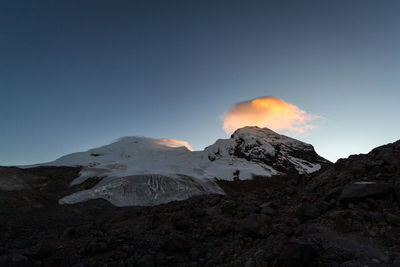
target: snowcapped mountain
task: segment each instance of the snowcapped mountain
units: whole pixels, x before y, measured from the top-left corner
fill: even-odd
[[[168,139],[156,139],[141,137],[124,137],[108,145],[82,152],[70,154],[48,163],[40,165],[55,166],[84,166],[79,176],[71,184],[79,184],[91,177],[98,177],[103,178],[97,185],[90,189],[78,192],[60,199],[59,203],[64,204],[75,203],[97,198],[103,198],[118,206],[137,205],[154,205],[175,200],[182,200],[195,195],[212,193],[223,194],[223,190],[216,184],[215,180],[250,179],[254,176],[267,176],[297,173],[313,173],[329,162],[317,155],[312,146],[294,139],[275,133],[267,128],[245,127],[237,130],[229,139],[220,139],[202,151],[190,151],[186,146],[176,146],[185,142]]]

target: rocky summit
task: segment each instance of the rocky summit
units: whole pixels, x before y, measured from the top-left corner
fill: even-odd
[[[185,200],[150,206],[130,206],[118,207],[101,198],[62,206],[57,202],[62,197],[93,188],[105,178],[92,176],[79,183],[70,183],[81,176],[83,166],[44,166],[20,169],[7,167],[1,168],[0,179],[7,182],[0,194],[0,266],[331,266],[400,266],[400,141],[376,148],[367,154],[354,155],[331,164],[325,161],[317,172],[290,172],[268,177],[256,175],[251,179],[216,179],[215,183],[223,190],[224,194],[203,194],[190,197]],[[299,158],[298,152],[271,144],[261,152],[248,140],[241,141],[240,136],[234,134],[229,145],[218,146],[228,150],[209,148],[205,150],[212,160],[216,161],[226,153],[251,161],[273,149],[277,155],[283,152]],[[19,187],[10,188],[11,180],[17,180]],[[315,158],[314,163],[321,162],[321,158]]]

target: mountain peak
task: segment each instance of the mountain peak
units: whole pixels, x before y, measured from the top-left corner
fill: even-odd
[[[239,180],[251,179],[256,176],[270,177],[275,175],[296,174],[303,174],[315,172],[328,162],[316,154],[312,146],[292,138],[280,135],[267,128],[245,127],[235,131],[230,139],[220,139],[203,151],[189,151],[190,147],[186,142],[173,139],[159,139],[129,136],[121,138],[108,145],[64,156],[54,161],[42,165],[53,166],[82,166],[80,176],[72,181],[73,185],[81,183],[91,177],[98,177],[102,180],[93,188],[75,193],[61,199],[59,203],[74,203],[96,198],[105,198],[117,206],[136,205],[153,205],[186,198],[194,195],[210,193],[218,193],[223,194],[223,190],[217,185],[216,180]]]
[[[254,142],[274,144],[285,144],[289,146],[296,146],[306,150],[313,150],[312,145],[305,143],[293,138],[287,137],[289,136],[282,135],[268,128],[262,128],[255,126],[246,126],[238,129],[231,135],[231,139],[241,139],[246,142]]]
[[[246,127],[239,128],[236,130],[234,132],[231,136],[235,135],[236,134],[241,134],[245,133],[252,134],[262,134],[260,133],[267,134],[279,134],[266,127],[261,128],[257,126],[244,126]]]
[[[206,148],[207,153],[210,160],[215,160],[225,157],[242,158],[252,162],[264,164],[271,167],[279,173],[283,174],[294,173],[310,173],[319,170],[322,166],[330,163],[316,153],[312,145],[300,141],[277,133],[267,128],[261,128],[254,126],[239,128],[232,134],[230,139],[220,139],[214,144]]]

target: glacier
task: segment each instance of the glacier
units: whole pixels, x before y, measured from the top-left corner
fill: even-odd
[[[223,190],[217,185],[216,180],[250,179],[256,176],[268,177],[285,174],[289,171],[295,171],[299,173],[310,173],[319,170],[326,160],[318,156],[311,145],[283,135],[278,134],[267,128],[245,127],[237,130],[229,139],[219,139],[212,145],[207,147],[202,151],[192,151],[184,146],[177,146],[168,139],[158,139],[143,137],[123,137],[110,144],[83,152],[69,154],[51,162],[40,164],[50,166],[83,166],[79,176],[70,185],[80,184],[90,177],[102,178],[100,182],[92,188],[74,193],[59,200],[59,204],[71,204],[98,198],[106,199],[116,206],[141,205],[155,205],[177,200],[182,200],[197,195],[214,193],[219,194],[224,194]],[[178,144],[186,144],[182,140]]]

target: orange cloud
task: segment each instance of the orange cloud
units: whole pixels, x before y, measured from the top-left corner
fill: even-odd
[[[223,128],[226,133],[230,134],[240,127],[251,126],[266,127],[276,131],[286,131],[300,134],[314,127],[310,122],[321,117],[315,115],[309,114],[292,104],[286,102],[278,97],[270,96],[266,96],[264,97],[259,97],[251,100],[238,103],[231,107],[221,118],[223,121]]]
[[[188,142],[174,139],[162,138],[164,139],[160,139],[161,143],[166,146],[171,147],[179,147],[183,146],[187,148],[188,150],[193,151],[193,150],[189,144]]]

